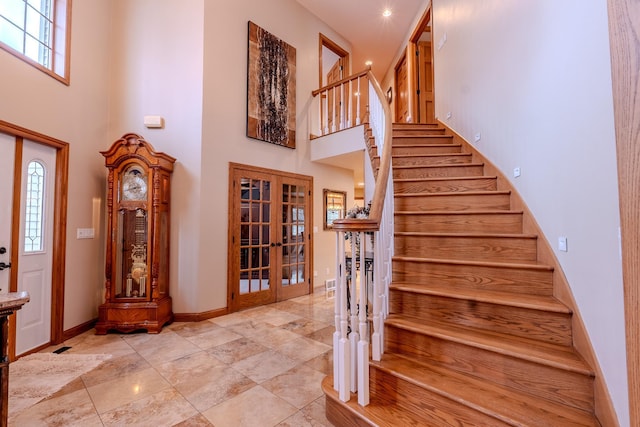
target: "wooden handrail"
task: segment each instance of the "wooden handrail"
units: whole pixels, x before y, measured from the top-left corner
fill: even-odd
[[[329,90],[335,87],[337,87],[347,82],[364,76],[370,73],[371,68],[369,66],[368,68],[360,72],[344,78],[340,80],[320,88],[316,90],[312,91],[312,96],[314,97],[321,93]]]
[[[392,125],[391,112],[388,103],[384,102],[385,96],[378,82],[369,68],[362,75],[366,74],[380,100],[384,110],[385,120],[385,126],[384,141],[380,164],[376,178],[376,182],[375,189],[368,218],[350,218],[334,220],[333,225],[334,231],[354,232],[365,231],[363,232],[379,230],[381,221],[391,164],[392,150]]]

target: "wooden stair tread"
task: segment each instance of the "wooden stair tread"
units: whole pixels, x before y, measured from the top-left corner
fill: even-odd
[[[421,257],[399,256],[393,256],[391,261],[403,261],[418,262],[457,265],[485,267],[521,269],[527,269],[545,271],[553,271],[554,268],[545,264],[533,263],[511,262],[484,261],[466,260]]]
[[[451,156],[462,157],[469,157],[473,155],[470,153],[455,153],[451,152],[453,153],[444,153],[422,154],[395,154],[394,153],[393,158],[403,158],[426,157],[447,157]]]
[[[420,334],[427,335],[450,341],[456,342],[489,351],[527,361],[588,376],[594,376],[593,372],[579,355],[572,348],[504,334],[496,332],[485,331],[432,321],[426,324],[420,319],[402,315],[390,314],[384,324],[393,326]]]
[[[457,259],[431,258],[423,257],[397,256],[393,256],[392,261],[405,261],[444,264],[488,267],[503,268],[528,269],[547,271],[554,271],[553,267],[545,264],[535,263],[502,262],[492,261],[459,260]]]
[[[436,177],[414,178],[394,178],[394,183],[396,182],[400,183],[405,182],[435,182],[440,181],[463,180],[476,180],[491,179],[495,179],[498,177],[494,176],[483,175],[481,176],[472,176],[450,177]]]
[[[425,144],[415,143],[413,144],[408,144],[396,145],[395,149],[396,148],[401,148],[405,149],[410,148],[424,148],[425,146],[432,147],[449,147],[458,148],[462,147],[462,144],[458,143],[454,143],[430,144]],[[403,138],[406,136],[401,136],[399,137]],[[436,135],[439,136],[444,136],[442,135]]]
[[[322,382],[322,388],[328,400],[329,398],[333,405],[338,405],[344,409],[341,410],[349,412],[349,419],[338,420],[338,422],[343,421],[338,426],[344,425],[380,427],[395,427],[399,425],[419,425],[419,421],[402,409],[391,405],[377,405],[373,402],[366,406],[359,406],[356,393],[351,393],[349,401],[345,402],[339,400],[338,393],[333,387],[333,380],[332,376],[326,376]],[[327,416],[330,412],[330,405],[327,401]],[[331,415],[340,415],[332,411]],[[356,421],[353,417],[357,417]]]
[[[542,421],[548,426],[599,426],[593,415],[581,410],[554,403],[547,400],[531,396],[506,387],[480,380],[465,374],[442,367],[414,361],[395,354],[384,354],[381,362],[370,362],[374,367],[385,371],[397,377],[469,407],[511,425],[518,426],[540,426]]]
[[[403,165],[393,166],[393,170],[401,169],[405,169],[428,168],[434,168],[453,167],[457,167],[484,166],[484,163],[475,163],[458,163],[448,164],[426,165]]]
[[[448,192],[426,193],[427,192],[419,193],[402,193],[394,194],[394,198],[429,197],[456,196],[488,195],[509,195],[512,193],[508,190],[491,190],[487,191],[479,191],[457,192]]]
[[[397,290],[422,294],[445,297],[455,299],[461,299],[479,302],[510,306],[529,309],[545,311],[566,314],[571,314],[572,310],[551,296],[539,295],[513,294],[515,293],[484,290],[455,289],[450,286],[446,286],[430,283],[428,285],[406,282],[392,282],[390,286],[390,290]]]
[[[462,211],[395,211],[393,215],[470,215],[485,214],[490,215],[494,214],[499,215],[511,214],[516,215],[522,215],[524,211],[518,210],[512,210],[508,211],[504,210],[466,210]]]
[[[460,237],[497,238],[509,238],[532,239],[536,239],[539,237],[535,234],[513,233],[484,233],[470,232],[464,233],[442,232],[395,232],[394,236],[414,236],[437,237]]]

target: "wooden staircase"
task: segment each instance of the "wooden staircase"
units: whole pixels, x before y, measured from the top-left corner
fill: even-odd
[[[393,160],[395,211],[395,255],[393,259],[393,280],[390,290],[390,314],[385,323],[385,352],[380,362],[372,362],[370,369],[371,403],[365,407],[358,406],[354,397],[347,403],[340,402],[328,376],[323,385],[327,398],[327,418],[338,426],[563,426],[600,426],[594,412],[594,373],[572,346],[572,311],[553,297],[553,268],[538,262],[537,236],[523,233],[523,212],[511,210],[511,192],[498,189],[497,176],[484,176],[484,165],[437,125],[396,125],[393,134]]]

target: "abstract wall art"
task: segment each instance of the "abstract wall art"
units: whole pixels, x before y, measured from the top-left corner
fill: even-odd
[[[296,112],[296,49],[252,22],[248,22],[248,67],[247,90],[247,136],[256,139],[290,148],[295,148]]]

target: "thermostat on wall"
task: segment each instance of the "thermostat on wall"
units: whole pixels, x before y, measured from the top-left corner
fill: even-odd
[[[153,115],[146,115],[148,116],[144,116],[144,125],[148,128],[163,128],[164,126],[164,120],[161,116]]]

